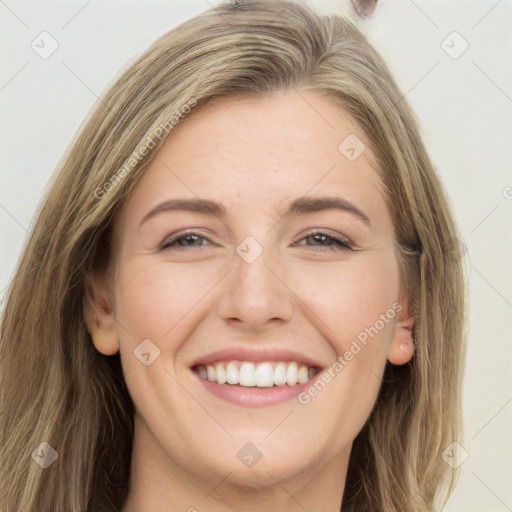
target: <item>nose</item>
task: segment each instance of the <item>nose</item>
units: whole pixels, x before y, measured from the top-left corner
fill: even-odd
[[[275,250],[258,245],[253,239],[247,244],[240,244],[234,257],[234,269],[228,274],[223,294],[218,304],[218,314],[223,320],[248,330],[260,330],[271,324],[289,321],[292,315],[293,297],[293,292],[287,285],[286,281],[283,277],[283,269]],[[244,253],[244,249],[253,252],[248,258]],[[254,252],[262,250],[261,254],[254,259]]]

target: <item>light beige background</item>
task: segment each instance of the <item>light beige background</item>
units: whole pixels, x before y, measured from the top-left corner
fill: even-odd
[[[381,0],[373,18],[357,22],[386,59],[418,117],[427,144],[452,203],[467,253],[464,259],[468,269],[471,326],[465,388],[465,415],[467,460],[463,463],[460,484],[444,511],[449,512],[512,511],[512,366],[511,362],[512,330],[512,148],[512,0]],[[82,121],[114,76],[160,35],[177,24],[220,2],[203,0],[124,1],[102,0],[38,1],[0,0],[0,159],[0,298],[9,281],[48,179]],[[349,0],[318,0],[309,2],[323,12],[354,16]],[[44,30],[59,44],[54,54],[42,59],[30,46],[38,44]],[[51,39],[46,39],[45,49],[50,49]]]

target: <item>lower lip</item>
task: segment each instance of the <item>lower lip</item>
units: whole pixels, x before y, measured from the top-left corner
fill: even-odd
[[[209,392],[226,401],[239,405],[250,407],[260,407],[273,405],[285,402],[295,398],[302,392],[309,388],[320,374],[320,371],[305,383],[292,386],[284,385],[265,388],[253,387],[245,387],[236,385],[220,384],[202,378],[197,372],[192,371]]]

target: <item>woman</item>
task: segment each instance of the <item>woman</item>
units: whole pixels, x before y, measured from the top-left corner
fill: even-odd
[[[460,437],[461,378],[463,366],[463,282],[455,227],[440,184],[420,138],[414,118],[382,59],[357,30],[343,18],[319,16],[303,3],[261,0],[228,4],[209,11],[164,35],[116,82],[92,114],[54,178],[7,297],[1,328],[2,424],[2,502],[4,511],[152,511],[210,510],[427,511],[440,509],[453,488],[457,473],[443,460],[442,452]]]

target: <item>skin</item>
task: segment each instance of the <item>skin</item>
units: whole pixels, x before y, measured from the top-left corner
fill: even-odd
[[[89,276],[93,296],[86,317],[97,350],[109,356],[120,350],[126,382],[136,407],[131,487],[123,512],[226,511],[339,511],[352,443],[374,407],[386,361],[399,365],[408,362],[413,354],[408,300],[401,287],[392,220],[379,187],[379,177],[369,148],[351,163],[337,147],[351,133],[368,145],[360,128],[339,106],[311,92],[285,92],[259,97],[229,98],[194,112],[175,128],[140,180],[115,221],[115,278],[112,290],[104,273]],[[207,391],[190,368],[193,361],[218,349],[236,346],[292,347],[327,368],[348,350],[354,338],[398,302],[403,309],[305,406],[295,399],[269,406],[252,408],[226,402]],[[304,196],[338,196],[351,202],[369,218],[369,224],[350,212],[331,209],[282,217],[279,212],[288,202]],[[225,218],[199,212],[171,211],[158,214],[141,224],[143,217],[163,200],[198,197],[220,201],[229,211]],[[248,236],[252,236],[264,250],[254,262],[248,263],[234,250]],[[147,367],[133,353],[142,340],[150,338],[161,354]],[[236,454],[248,441],[256,445],[263,457],[250,469],[240,462]],[[192,227],[198,236],[162,250],[160,246],[170,235]],[[350,240],[352,250],[307,234],[311,229]]]

